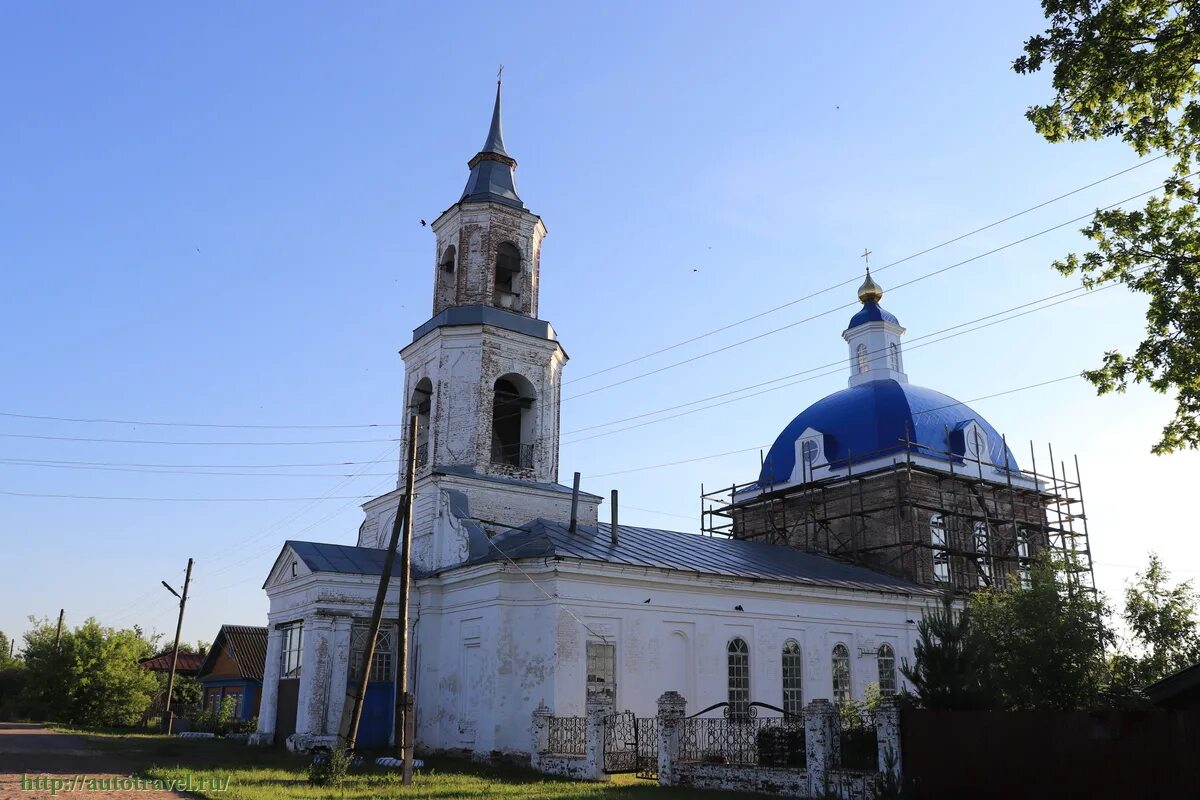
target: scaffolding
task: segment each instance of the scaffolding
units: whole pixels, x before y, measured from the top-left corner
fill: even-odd
[[[706,535],[762,541],[829,555],[925,585],[945,586],[961,593],[992,585],[1027,584],[1033,560],[1047,548],[1061,557],[1067,587],[1096,591],[1078,460],[1072,458],[1073,476],[1068,475],[1066,460],[1055,461],[1053,447],[1048,447],[1049,472],[1039,472],[1032,442],[1028,470],[948,451],[937,451],[906,439],[887,452],[856,454],[826,468],[814,468],[800,457],[800,480],[786,485],[749,483],[701,493],[701,528]]]

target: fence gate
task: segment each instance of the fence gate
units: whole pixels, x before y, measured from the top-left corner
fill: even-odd
[[[603,769],[605,773],[636,773],[637,777],[657,780],[658,752],[657,718],[637,718],[632,711],[610,713],[604,717],[603,734]]]

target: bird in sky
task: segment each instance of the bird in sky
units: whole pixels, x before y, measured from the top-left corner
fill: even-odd
[[[420,221],[420,225],[424,228],[427,224],[426,220],[422,219]]]

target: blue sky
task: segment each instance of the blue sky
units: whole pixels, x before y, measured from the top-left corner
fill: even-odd
[[[11,5],[0,38],[0,83],[9,109],[0,132],[0,216],[2,413],[231,425],[393,425],[401,421],[401,348],[430,313],[433,237],[417,220],[431,220],[457,199],[486,130],[497,64],[505,64],[505,133],[523,199],[551,231],[543,252],[541,308],[569,352],[567,398],[851,303],[854,286],[831,291],[686,346],[592,378],[586,375],[859,276],[864,246],[881,267],[1138,163],[1117,143],[1049,145],[1034,134],[1021,112],[1049,95],[1046,76],[1018,77],[1009,68],[1025,37],[1044,27],[1037,3],[943,4],[509,4],[207,4],[190,8],[147,3]],[[355,498],[391,487],[396,427],[276,430],[55,422],[0,416],[0,488],[7,492],[98,497],[210,498],[206,501],[96,500],[0,495],[0,631],[20,633],[30,613],[171,631],[175,607],[158,580],[180,581],[187,556],[198,559],[184,638],[212,639],[221,623],[261,624],[267,604],[259,585],[285,537],[353,543],[361,517]],[[1152,547],[1184,578],[1198,568],[1183,505],[1200,460],[1195,453],[1158,458],[1147,453],[1172,404],[1145,388],[1101,399],[1077,380],[974,403],[1011,440],[1080,456],[1099,584],[1115,594]],[[804,406],[846,384],[841,372],[697,413],[598,438],[564,436],[561,477],[580,470],[590,491],[621,490],[623,520],[694,531],[700,488],[753,479],[758,454]],[[966,401],[1076,372],[1137,341],[1145,302],[1117,288],[906,353],[909,378]],[[841,310],[737,347],[563,403],[563,431],[597,425],[826,364],[843,356]],[[1074,287],[1048,264],[1081,242],[1074,223],[887,294],[884,303],[916,337]],[[885,289],[1029,236],[1156,186],[1164,172],[1158,161],[876,274]],[[169,467],[72,468],[10,463],[28,459]],[[748,448],[749,452],[634,473],[627,470]],[[171,441],[165,444],[71,441],[27,436]]]

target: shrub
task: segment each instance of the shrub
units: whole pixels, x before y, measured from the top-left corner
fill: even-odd
[[[308,769],[308,780],[310,784],[318,786],[340,786],[346,779],[352,759],[340,745],[325,753],[316,754]]]

